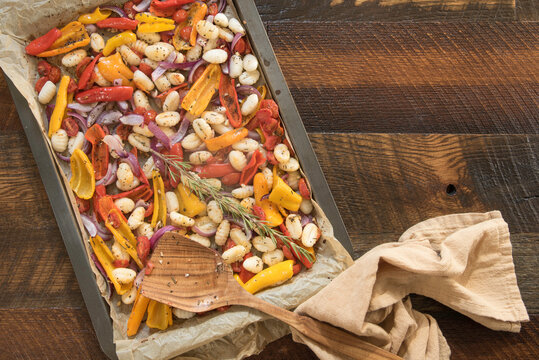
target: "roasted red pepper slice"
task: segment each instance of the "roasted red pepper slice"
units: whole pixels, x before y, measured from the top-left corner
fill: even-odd
[[[271,112],[271,117],[275,118],[279,118],[279,108],[275,101],[271,99],[264,99],[266,100],[262,100],[260,108],[261,110],[264,109],[269,109]]]
[[[86,67],[94,60],[89,57],[86,57],[81,60],[81,62],[77,65],[76,70],[76,77],[80,79]]]
[[[96,23],[97,27],[102,28],[110,28],[122,30],[135,30],[137,27],[139,22],[137,20],[133,20],[128,18],[106,18],[108,19],[101,20]]]
[[[167,9],[176,8],[193,2],[196,0],[171,0],[161,1],[153,0],[151,5],[154,9],[159,10],[163,10]]]
[[[61,37],[62,35],[61,31],[57,28],[53,28],[48,32],[44,35],[32,41],[27,45],[25,49],[27,54],[32,55],[37,55],[49,49],[55,41]]]
[[[174,156],[174,160],[183,161],[184,156],[183,155],[183,149],[181,145],[181,143],[177,143],[172,146],[170,150],[164,150],[162,154],[171,156],[170,155]],[[170,174],[166,174],[169,178],[170,182],[170,184],[173,188],[177,187],[181,179],[181,175],[179,170],[170,168]]]
[[[146,261],[150,251],[150,244],[149,239],[145,236],[140,236],[138,237],[137,238],[137,254],[139,258],[143,264],[147,262]]]
[[[279,225],[279,227],[281,231],[286,237],[290,237],[290,234],[284,223],[283,223]]]
[[[285,246],[281,248],[282,249],[284,257],[288,260],[296,260],[296,259],[289,248]]]
[[[87,212],[90,208],[90,204],[89,200],[78,198],[80,197],[76,197],[76,201],[78,210],[80,214]]]
[[[311,261],[311,260],[301,253],[296,251],[292,246],[290,249],[289,249],[296,258],[308,269],[310,269],[313,265],[313,263]],[[302,246],[298,244],[298,248],[300,246]],[[285,245],[283,248],[283,250],[285,246],[286,247]]]
[[[150,204],[146,210],[144,214],[145,219],[146,218],[152,215],[153,213],[154,206],[153,202],[151,203]]]
[[[116,129],[116,135],[120,136],[120,138],[124,141],[126,141],[131,131],[131,127],[127,125],[123,124],[120,124]]]
[[[310,191],[304,178],[301,178],[298,183],[299,191],[301,196],[305,199],[310,199],[311,196]]]
[[[279,163],[276,159],[272,151],[267,153],[267,158],[268,162],[278,167]]]
[[[200,172],[198,173],[199,177],[204,178],[220,178],[232,173],[234,173],[237,171],[228,163],[224,164],[209,164],[204,166],[200,168]]]
[[[245,283],[255,276],[255,274],[247,270],[242,266],[244,265],[240,265],[241,269],[239,272],[239,276],[242,282]],[[243,257],[243,261],[239,263],[241,263],[241,264],[248,258],[253,256],[254,255],[250,252]]]
[[[166,98],[171,92],[176,91],[180,89],[188,86],[188,83],[183,83],[168,90],[158,95],[156,98],[162,100],[162,101],[166,99]],[[180,98],[180,102],[181,104],[181,100]],[[141,64],[142,66],[142,63]],[[151,72],[150,73],[151,75]]]
[[[87,90],[76,95],[75,100],[82,104],[87,104],[95,102],[103,102],[122,101],[126,101],[131,99],[133,94],[133,88],[129,86],[117,86],[115,87],[98,87]]]
[[[145,184],[143,184],[132,190],[113,195],[109,196],[114,200],[115,200],[126,197],[136,202],[137,200],[141,199],[145,201],[148,201],[153,195],[153,191],[149,185]]]
[[[250,183],[254,177],[260,165],[262,165],[266,160],[263,154],[257,149],[253,154],[249,162],[242,171],[240,179],[240,185],[246,185]]]
[[[267,118],[268,119],[271,119],[271,110],[267,109],[260,109],[256,114],[254,118],[247,124],[245,126],[247,129],[252,131],[259,127],[261,122],[265,122]]]
[[[103,55],[100,53],[100,54],[96,55],[92,61],[87,65],[79,79],[78,89],[80,90],[84,90],[88,84],[88,83],[92,77],[96,63]]]
[[[240,127],[242,123],[242,116],[237,94],[235,87],[235,80],[230,78],[229,76],[223,74],[221,77],[219,87],[219,94],[221,105],[225,107],[227,116],[231,125],[236,128]]]
[[[293,274],[296,275],[300,272],[301,272],[302,268],[302,267],[301,263],[296,263],[293,267]]]
[[[105,196],[100,196],[98,197],[96,202],[93,202],[95,206],[97,202],[97,210],[94,206],[94,209],[104,222],[108,219],[108,215],[111,210],[114,209],[118,210],[117,212],[122,216],[125,221],[128,221],[125,217],[121,212],[116,206],[114,203],[114,201],[110,195],[103,195]]]
[[[254,215],[257,216],[260,221],[264,221],[266,220],[266,216],[264,211],[261,207],[257,205],[253,205],[252,210]]]
[[[241,176],[241,173],[237,172],[229,174],[221,178],[221,182],[222,184],[227,186],[231,186],[239,184]]]
[[[96,180],[100,180],[107,174],[109,163],[109,150],[107,145],[102,141],[106,134],[102,128],[99,124],[95,124],[86,131],[85,137],[92,145],[91,160],[94,170]]]

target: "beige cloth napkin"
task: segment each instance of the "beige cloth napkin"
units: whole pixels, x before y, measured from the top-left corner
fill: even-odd
[[[374,344],[408,359],[450,359],[450,349],[434,318],[413,309],[408,294],[412,293],[427,296],[465,315],[491,329],[518,332],[521,322],[530,321],[518,288],[514,267],[508,227],[498,211],[486,213],[473,213],[444,216],[424,221],[407,230],[400,238],[398,242],[383,244],[369,251],[316,295],[298,307],[296,311],[348,330]],[[311,341],[292,329],[295,340],[306,344],[322,359],[344,359]]]

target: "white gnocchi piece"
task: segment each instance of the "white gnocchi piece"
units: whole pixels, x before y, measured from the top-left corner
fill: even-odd
[[[134,175],[129,165],[125,163],[120,163],[116,173],[117,177],[117,181],[116,183],[118,188],[123,191],[127,191],[132,189],[136,186],[132,185],[138,182],[134,179],[138,179]]]
[[[174,60],[174,63],[180,64],[178,63],[184,63],[185,61],[185,55],[182,53],[178,51],[175,51],[176,56]]]
[[[232,42],[234,38],[234,33],[230,30],[228,28],[224,28],[220,27],[219,30],[219,38],[227,42]]]
[[[296,158],[291,157],[286,163],[279,163],[279,165],[278,165],[281,170],[288,172],[293,172],[299,170],[299,163]]]
[[[150,223],[143,222],[137,229],[136,231],[138,236],[144,236],[148,238],[149,239],[153,236],[154,232],[153,228]]]
[[[203,143],[202,139],[195,133],[191,133],[184,137],[184,138],[181,142],[182,147],[187,150],[190,151],[194,150],[200,147]]]
[[[176,86],[181,84],[185,82],[185,76],[179,72],[167,72],[165,76],[171,85]]]
[[[170,215],[171,222],[175,225],[181,227],[190,227],[194,225],[195,225],[195,220],[191,218],[177,212],[171,212]]]
[[[59,129],[52,135],[51,139],[51,143],[54,150],[55,151],[61,153],[67,150],[69,138],[66,131],[63,129]]]
[[[297,214],[292,214],[288,215],[285,221],[285,225],[292,239],[298,240],[301,238],[302,234],[301,216]]]
[[[252,241],[252,245],[256,248],[255,249],[263,253],[270,252],[276,249],[276,245],[271,238],[267,237],[259,236],[255,236]]]
[[[266,264],[270,267],[279,263],[283,261],[284,260],[284,256],[283,251],[279,249],[274,249],[276,250],[266,252],[262,255],[262,259],[265,264]]]
[[[134,210],[135,206],[135,202],[131,199],[126,197],[122,198],[121,198],[114,201],[114,204],[119,208],[122,213],[126,214],[130,213]]]
[[[167,212],[178,212],[180,208],[179,201],[177,196],[175,192],[171,191],[169,191],[165,193],[166,205]]]
[[[246,34],[245,30],[240,22],[240,21],[235,18],[230,18],[229,21],[228,28],[235,33],[240,33],[244,35]]]
[[[219,35],[219,29],[217,26],[206,20],[202,20],[197,22],[196,27],[197,33],[201,35],[203,37],[207,39],[217,39]]]
[[[145,211],[144,207],[139,207],[135,208],[131,214],[128,219],[127,224],[131,230],[136,230],[144,221],[144,217]]]
[[[236,54],[232,55],[229,67],[229,76],[232,78],[238,78],[243,72],[243,61],[240,55],[236,53]]]
[[[192,126],[195,132],[201,140],[208,140],[214,137],[215,136],[215,132],[214,131],[208,123],[202,118],[198,118],[193,121]]]
[[[262,169],[262,174],[263,174],[267,184],[269,188],[272,188],[273,184],[273,174],[272,170],[266,167]]]
[[[313,205],[311,200],[309,199],[302,199],[302,201],[300,205],[300,211],[304,213],[305,214],[310,214],[313,210]]]
[[[212,127],[216,133],[220,134],[221,135],[234,129],[233,127],[229,125],[228,121],[225,121],[225,123],[219,124],[213,124]]]
[[[224,28],[228,27],[228,19],[226,15],[222,13],[219,13],[215,15],[214,19],[214,23],[219,26]]]
[[[320,237],[321,235],[320,229],[314,224],[312,223],[308,223],[303,229],[303,233],[301,237],[302,244],[306,247],[313,247],[316,243]]]
[[[86,56],[87,58],[87,54],[86,50],[82,49],[78,49],[68,53],[63,56],[61,62],[63,66],[68,67],[74,67],[78,65]]]
[[[124,184],[118,180],[116,181],[116,185],[119,190],[123,191],[127,191],[132,190],[141,184],[138,178],[136,177],[135,176],[133,180],[131,183],[125,184]]]
[[[228,238],[230,230],[230,222],[227,220],[222,220],[217,229],[215,236],[215,243],[220,246],[224,245],[226,242]]]
[[[255,71],[244,71],[239,77],[239,82],[243,85],[254,85],[259,80],[260,76],[260,74],[258,70],[253,70]]]
[[[74,154],[72,153],[77,149],[82,149],[85,140],[84,135],[82,132],[78,132],[75,136],[71,137],[68,141],[68,149],[70,154]]]
[[[153,44],[157,43],[161,41],[161,37],[159,34],[159,33],[152,32],[144,33],[137,31],[136,34],[138,39],[139,39],[147,43],[148,44]]]
[[[154,136],[154,134],[149,130],[148,126],[145,126],[143,127],[139,125],[136,125],[132,127],[133,132],[144,136],[150,138]]]
[[[209,63],[214,64],[221,64],[226,62],[228,58],[228,54],[225,50],[219,49],[213,49],[208,51],[203,54],[202,58]]]
[[[105,46],[105,42],[103,38],[100,34],[96,33],[94,33],[90,35],[90,46],[95,53],[99,53],[103,50]]]
[[[241,245],[237,245],[225,251],[222,255],[223,261],[227,264],[231,264],[237,261],[240,261],[244,257],[247,252],[246,248]]]
[[[250,54],[246,54],[243,59],[243,66],[244,70],[249,72],[257,70],[258,66],[258,61],[256,57],[254,55]]]
[[[202,47],[198,44],[197,44],[194,46],[186,52],[186,60],[187,62],[191,62],[196,61],[200,59],[202,54]]]
[[[248,271],[252,273],[258,273],[262,271],[264,267],[264,263],[260,257],[256,256],[252,256],[244,260],[242,266]]]
[[[216,189],[217,190],[221,190],[222,186],[222,184],[220,180],[216,178],[207,178],[209,179],[205,179],[207,184],[212,187]]]
[[[161,130],[167,137],[172,138],[176,133],[176,132],[173,127],[159,126],[159,127]]]
[[[205,53],[209,51],[217,48],[219,39],[217,38],[215,39],[211,39],[207,40],[206,44],[203,48],[203,53]]]
[[[207,208],[208,217],[215,223],[220,224],[223,220],[223,212],[216,201],[214,200],[213,200],[208,203]]]
[[[179,113],[176,111],[168,111],[161,113],[156,116],[155,121],[159,126],[165,126],[169,127],[177,125],[180,121],[181,118]]]
[[[250,213],[252,212],[252,208],[255,204],[256,202],[254,198],[252,197],[247,197],[243,199],[242,199],[240,203],[241,206],[243,207]]]
[[[143,54],[145,53],[145,49],[150,45],[148,43],[142,40],[138,39],[134,42],[135,43],[130,44],[131,49],[141,54]]]
[[[121,302],[127,305],[133,304],[136,298],[137,292],[137,288],[134,286],[132,286],[130,290],[129,290],[121,296]]]
[[[286,181],[290,187],[294,190],[298,190],[299,188],[298,184],[300,179],[301,179],[301,174],[298,172],[300,171],[291,171],[293,172],[288,172],[288,177]]]
[[[259,101],[258,96],[255,94],[250,94],[244,101],[242,104],[241,108],[241,112],[243,116],[247,116],[252,114],[256,109],[258,105]]]
[[[112,86],[112,83],[103,77],[103,76],[100,72],[97,66],[95,66],[93,70],[94,72],[94,80],[96,84],[102,87],[108,87]]]
[[[242,185],[242,186],[231,191],[232,194],[235,198],[240,199],[244,199],[249,197],[253,195],[254,191],[254,190],[253,186],[247,185]]]
[[[118,159],[119,157],[115,150],[113,148],[109,148],[109,152],[111,157],[115,159]],[[115,134],[116,135],[111,135],[118,140],[118,141],[122,146],[123,148],[123,141],[120,137],[119,135]]]
[[[52,100],[56,94],[57,90],[56,86],[52,81],[48,80],[43,86],[38,95],[38,101],[43,105],[47,104],[52,101]]]
[[[211,242],[209,238],[207,237],[205,237],[196,233],[193,233],[188,236],[190,240],[192,240],[204,246],[209,248],[211,244]]]
[[[135,133],[131,133],[128,137],[128,142],[134,147],[143,152],[149,152],[150,150],[150,139],[147,137],[143,135]]]
[[[130,260],[130,256],[126,250],[115,240],[111,247],[111,252],[113,256],[116,260],[124,261],[128,261]]]
[[[121,45],[118,50],[121,56],[125,62],[129,65],[135,66],[139,66],[141,62],[141,58],[129,47],[126,45]]]
[[[147,178],[151,178],[152,175],[152,171],[155,169],[155,165],[154,160],[152,156],[150,156],[145,162],[142,168],[143,173],[144,173]]]
[[[141,63],[143,63],[147,65],[153,69],[154,70],[159,66],[159,62],[152,60],[148,58],[144,57],[141,61]]]
[[[197,313],[187,311],[177,308],[173,308],[172,311],[174,316],[182,320],[189,319],[195,316],[196,314]]]
[[[133,77],[133,81],[136,87],[146,92],[149,92],[155,88],[155,85],[153,81],[145,74],[141,71],[137,69],[134,73]]]
[[[232,228],[230,231],[229,236],[234,242],[235,244],[240,245],[247,249],[247,251],[249,251],[251,247],[250,238],[249,240],[247,236],[241,229],[237,228]]]
[[[281,164],[287,164],[290,159],[290,151],[289,151],[287,146],[286,145],[281,143],[281,144],[276,145],[273,151],[275,159]]]
[[[213,125],[217,124],[221,124],[225,122],[226,118],[224,114],[214,111],[206,111],[202,113],[202,119],[203,119],[209,124]]]
[[[240,172],[244,169],[247,164],[247,160],[245,155],[241,152],[236,150],[233,150],[229,153],[228,158],[230,162],[230,163],[234,169]]]
[[[142,90],[136,90],[133,95],[133,100],[136,108],[137,107],[142,107],[148,110],[152,109],[151,108],[151,105],[147,96]]]
[[[112,275],[117,281],[119,283],[123,285],[127,285],[133,282],[136,276],[136,272],[134,270],[127,268],[117,268],[113,270],[112,271]]]
[[[154,81],[155,86],[160,93],[165,92],[169,90],[172,86],[168,79],[164,74]]]
[[[259,144],[256,140],[248,138],[245,138],[241,140],[232,145],[232,149],[246,153],[248,153],[253,152],[259,148]]]
[[[201,165],[206,163],[212,156],[211,152],[205,151],[198,151],[191,153],[189,156],[189,162],[194,165]]]

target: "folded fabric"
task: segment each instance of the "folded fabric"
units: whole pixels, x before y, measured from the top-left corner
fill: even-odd
[[[498,211],[486,213],[473,213],[444,216],[424,221],[407,230],[397,242],[380,245],[364,255],[320,292],[298,307],[296,312],[327,322],[361,336],[365,340],[408,359],[450,359],[450,349],[434,318],[413,309],[408,295],[412,293],[429,297],[465,315],[491,329],[518,332],[521,322],[529,321],[528,315],[520,295],[515,273],[508,227]],[[292,329],[294,340],[305,343],[322,359],[344,359],[343,357],[301,335]]]

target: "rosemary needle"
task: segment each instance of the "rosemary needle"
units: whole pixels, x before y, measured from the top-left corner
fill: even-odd
[[[271,239],[276,246],[277,240],[281,240],[294,254],[300,254],[311,262],[314,262],[314,257],[309,251],[293,242],[289,238],[279,231],[269,226],[266,222],[261,220],[255,215],[249,212],[227,194],[223,193],[213,186],[210,182],[200,178],[196,173],[189,171],[192,167],[190,163],[182,161],[177,155],[165,155],[151,149],[152,153],[164,162],[167,171],[175,182],[179,180],[188,188],[194,192],[200,199],[213,198],[224,213],[228,213],[236,220],[243,222],[248,229],[254,231],[260,235]]]

